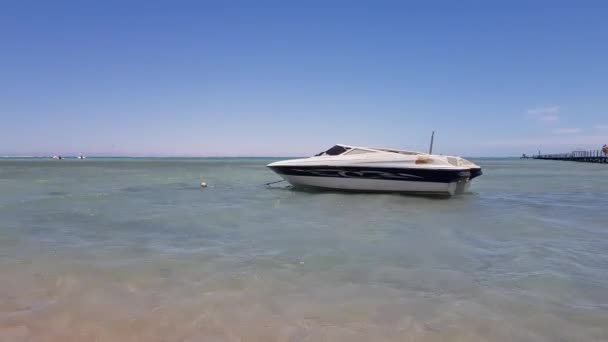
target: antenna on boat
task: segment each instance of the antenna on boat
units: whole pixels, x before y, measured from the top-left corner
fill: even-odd
[[[431,139],[430,141],[429,154],[432,154],[433,150],[434,136],[435,131],[432,131]]]

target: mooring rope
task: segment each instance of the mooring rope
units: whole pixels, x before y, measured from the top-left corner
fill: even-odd
[[[267,186],[278,183],[286,181],[284,180],[280,180],[279,181],[269,182],[271,183],[266,183],[263,185]]]

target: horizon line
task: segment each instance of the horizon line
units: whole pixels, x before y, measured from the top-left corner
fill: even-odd
[[[85,159],[102,158],[197,158],[201,159],[206,158],[307,158],[312,156],[305,156],[287,155],[279,156],[257,155],[202,155],[198,156],[178,155],[89,155],[91,156],[83,155]],[[1,155],[0,158],[8,159],[9,158],[52,158],[55,156],[61,156],[62,158],[73,159],[78,159],[78,155]],[[509,155],[507,156],[462,156],[466,158],[519,158],[522,156]],[[436,154],[440,156],[444,154]]]

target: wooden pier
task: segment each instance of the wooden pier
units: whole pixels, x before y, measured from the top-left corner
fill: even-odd
[[[557,154],[540,154],[536,155],[528,156],[524,154],[521,158],[525,159],[555,160],[566,161],[570,161],[590,163],[603,163],[608,164],[608,155],[601,150],[593,150],[589,151],[574,151],[569,153]]]

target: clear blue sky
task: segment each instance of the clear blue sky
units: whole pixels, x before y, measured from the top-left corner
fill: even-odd
[[[608,2],[566,1],[125,1],[4,1],[0,4],[0,155],[37,155],[85,153],[89,155],[310,155],[337,143],[425,150],[431,130],[437,130],[436,151],[472,156],[500,156],[543,151],[567,151],[578,148],[597,148],[608,141]]]

